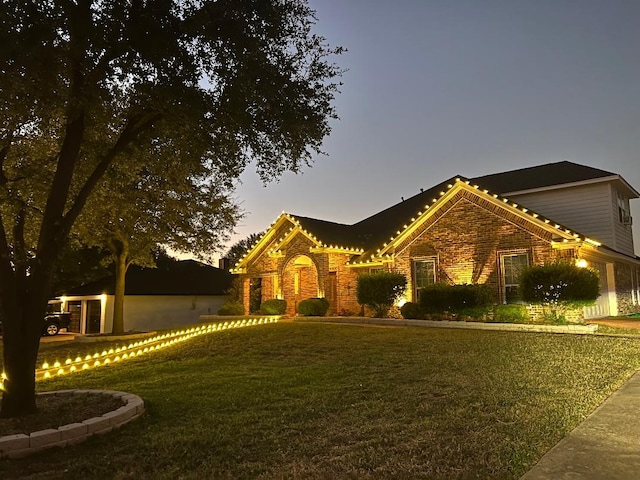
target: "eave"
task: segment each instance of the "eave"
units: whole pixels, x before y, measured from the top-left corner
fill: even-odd
[[[442,190],[438,197],[432,198],[430,203],[426,205],[404,224],[402,230],[398,230],[389,239],[372,253],[370,258],[362,259],[362,262],[385,262],[385,258],[393,258],[397,248],[419,229],[426,221],[434,215],[450,200],[454,198],[456,194],[462,190],[473,193],[489,203],[526,220],[540,228],[551,233],[555,242],[562,243],[576,242],[576,245],[583,241],[597,243],[562,225],[557,223],[511,201],[507,198],[490,192],[477,185],[471,185],[469,181],[457,177],[452,183],[448,184],[446,190]]]

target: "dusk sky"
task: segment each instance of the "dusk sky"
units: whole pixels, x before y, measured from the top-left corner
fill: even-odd
[[[263,186],[253,169],[244,173],[236,195],[246,213],[229,245],[253,233],[264,231],[281,212],[350,224],[356,222],[455,175],[470,177],[566,160],[621,174],[636,190],[640,190],[640,0],[393,0],[310,0],[319,17],[316,32],[326,37],[329,43],[349,49],[336,62],[347,70],[335,105],[341,120],[332,123],[333,131],[323,145],[328,156],[319,157],[302,175],[285,174],[279,182]],[[631,207],[634,223],[636,253],[640,252],[640,200],[634,200]]]

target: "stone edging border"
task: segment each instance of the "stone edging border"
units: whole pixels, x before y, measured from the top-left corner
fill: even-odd
[[[64,447],[82,442],[93,436],[107,433],[139,417],[145,411],[144,402],[139,396],[130,393],[117,391],[87,390],[62,390],[49,392],[39,393],[38,396],[45,396],[52,395],[59,396],[82,395],[108,395],[122,400],[125,405],[100,417],[93,417],[82,422],[62,426],[56,429],[50,429],[34,432],[28,435],[24,434],[17,434],[0,437],[0,458],[17,458],[27,456],[54,447]]]
[[[598,324],[576,324],[562,325],[528,324],[485,323],[479,322],[449,321],[416,320],[406,319],[383,319],[364,317],[296,317],[293,322],[357,324],[364,324],[398,326],[416,326],[438,328],[511,331],[550,333],[593,334],[597,332],[598,328]]]

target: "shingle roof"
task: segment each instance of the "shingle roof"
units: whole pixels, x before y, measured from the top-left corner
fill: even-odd
[[[312,233],[317,239],[325,244],[347,247],[356,247],[360,246],[352,225],[348,225],[306,217],[298,216],[292,213],[292,217],[299,221],[302,228],[307,231]]]
[[[176,263],[165,269],[132,267],[127,271],[125,287],[125,295],[223,295],[231,286],[232,275],[228,271],[220,269],[192,260],[184,260]],[[66,296],[77,295],[93,295],[106,294],[113,295],[115,291],[115,276],[110,276],[65,292]]]
[[[441,191],[446,190],[448,185],[454,183],[456,176],[410,198],[404,200],[353,225],[342,224],[311,218],[291,215],[300,222],[301,227],[311,233],[320,241],[325,244],[347,247],[361,248],[367,251],[372,248],[379,247],[391,234],[395,234],[399,230],[404,230],[404,225],[408,224],[417,213],[424,210],[425,206],[431,203],[433,198],[438,198]]]
[[[299,221],[301,227],[314,236],[323,244],[349,248],[362,248],[364,251],[360,257],[365,259],[378,248],[402,231],[429,205],[453,184],[456,178],[466,181],[463,176],[455,176],[436,185],[352,225],[343,224],[301,216],[291,215]],[[555,186],[577,184],[581,182],[613,180],[627,188],[631,196],[637,198],[640,194],[621,177],[614,173],[566,161],[503,172],[469,179],[468,183],[487,190],[491,193],[500,195],[542,188],[551,188]]]
[[[493,192],[500,194],[530,190],[558,185],[563,185],[611,177],[620,178],[617,174],[595,168],[566,161],[553,163],[482,176],[469,180]]]

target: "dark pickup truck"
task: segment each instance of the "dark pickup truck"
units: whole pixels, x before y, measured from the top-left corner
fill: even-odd
[[[68,312],[51,312],[46,314],[44,318],[42,334],[45,336],[53,336],[59,333],[61,329],[68,329],[72,318],[72,314]],[[0,334],[2,331],[2,322],[0,319]]]

